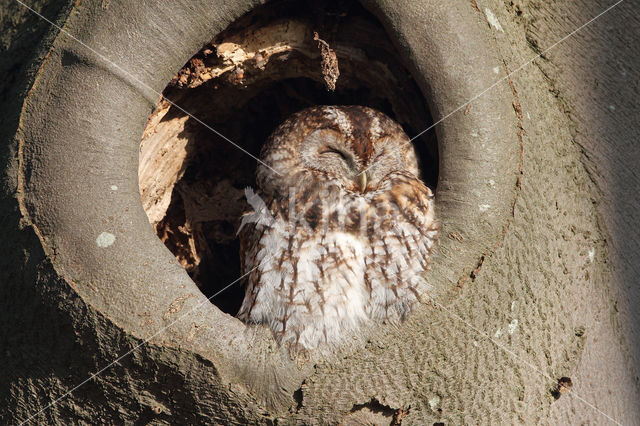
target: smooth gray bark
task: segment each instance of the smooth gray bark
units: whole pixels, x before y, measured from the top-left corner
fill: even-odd
[[[248,2],[144,5],[97,1],[72,6],[63,2],[40,2],[32,6],[114,62],[124,64],[136,79],[96,57],[13,1],[3,1],[0,69],[6,77],[0,85],[2,191],[0,201],[0,227],[4,242],[0,258],[0,363],[0,420],[13,423],[28,418],[128,351],[132,353],[43,412],[34,421],[140,422],[273,421],[403,421],[407,423],[550,422],[555,420],[638,423],[637,306],[634,266],[639,263],[637,216],[638,159],[638,61],[637,48],[638,20],[628,2],[528,66],[518,67],[608,6],[570,1],[557,11],[545,2],[474,1],[443,5],[429,1],[368,1],[364,3],[383,21],[429,101],[436,121],[502,77],[501,82],[438,126],[441,161],[438,203],[444,231],[431,278],[436,291],[401,327],[383,326],[366,345],[333,360],[293,360],[270,345],[268,333],[249,334],[238,321],[201,302],[203,297],[146,225],[143,210],[131,202],[137,194],[136,145],[155,94],[199,46],[253,6]],[[111,225],[122,244],[109,253],[94,247],[97,234]],[[550,392],[560,376],[572,377],[573,389],[556,401]],[[94,196],[113,180],[124,193],[114,200]],[[185,311],[194,311],[187,319],[156,335]],[[139,89],[139,79],[152,87]]]

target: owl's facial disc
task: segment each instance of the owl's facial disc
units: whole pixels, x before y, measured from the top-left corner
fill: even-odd
[[[319,155],[325,157],[335,156],[345,163],[349,172],[354,172],[351,176],[352,181],[360,192],[365,192],[367,185],[367,176],[366,172],[361,170],[362,168],[356,160],[355,160],[352,152],[343,152],[342,150],[329,146],[319,149]]]
[[[398,171],[409,171],[418,177],[417,163],[413,159],[413,150],[408,139],[395,138],[386,136],[379,138],[352,138],[348,139],[342,134],[330,128],[323,128],[312,131],[302,142],[299,149],[301,156],[301,165],[313,173],[319,172],[337,182],[347,190],[358,193],[364,193],[377,190],[380,183],[389,175]]]
[[[300,148],[302,163],[307,169],[313,172],[320,172],[336,180],[346,189],[356,192],[363,192],[366,187],[366,177],[362,177],[363,166],[362,161],[354,151],[349,144],[344,141],[343,137],[336,132],[330,129],[320,129],[311,133],[305,140]]]

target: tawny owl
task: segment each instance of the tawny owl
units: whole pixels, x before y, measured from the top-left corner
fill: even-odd
[[[417,159],[412,144],[400,126],[384,114],[370,108],[355,106],[322,106],[306,109],[292,116],[275,131],[264,145],[257,171],[258,194],[248,193],[248,199],[256,211],[244,215],[240,232],[242,268],[248,279],[245,296],[237,317],[246,322],[269,326],[278,342],[310,349],[338,344],[368,321],[403,318],[422,293],[428,290],[424,272],[429,268],[430,255],[439,230],[434,220],[433,194],[420,179]]]

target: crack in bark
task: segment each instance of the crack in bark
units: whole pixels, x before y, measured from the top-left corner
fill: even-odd
[[[303,407],[303,400],[304,396],[302,386],[301,387],[294,391],[293,396],[294,401],[296,402],[295,413],[298,414],[300,409]]]
[[[362,404],[354,404],[349,413],[351,414],[361,412],[368,412],[382,416],[386,418],[390,418],[389,426],[397,426],[402,424],[402,420],[409,414],[410,407],[404,408],[392,408],[391,406],[380,403],[376,397],[372,397],[370,401]]]

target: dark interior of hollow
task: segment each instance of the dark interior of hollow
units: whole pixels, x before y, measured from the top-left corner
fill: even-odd
[[[377,18],[353,0],[336,5],[329,1],[313,2],[275,1],[257,8],[234,23],[194,57],[204,58],[204,51],[230,34],[237,33],[250,26],[260,26],[276,19],[305,19],[333,48],[347,42],[363,51],[367,60],[383,63],[396,81],[372,81],[368,76],[376,73],[353,72],[364,69],[361,64],[350,69],[347,58],[341,58],[337,48],[339,64],[344,64],[334,92],[328,91],[320,79],[313,75],[279,79],[276,64],[268,64],[264,71],[270,77],[248,84],[235,84],[228,79],[213,79],[195,88],[181,87],[171,83],[164,91],[165,96],[253,155],[258,156],[262,145],[272,131],[290,114],[312,105],[365,105],[378,109],[398,121],[411,138],[433,123],[424,97]],[[173,190],[171,202],[165,217],[156,227],[157,234],[164,233],[166,246],[175,254],[184,248],[187,235],[181,231],[187,219],[182,195],[186,188],[212,188],[222,181],[235,191],[223,192],[208,208],[226,213],[211,216],[229,216],[200,223],[195,239],[201,258],[199,265],[186,269],[204,294],[223,311],[235,315],[244,296],[243,282],[239,281],[225,290],[220,291],[240,277],[239,243],[235,235],[244,201],[241,191],[248,186],[255,187],[254,174],[257,161],[191,118],[186,122],[184,134],[188,139],[188,164],[182,178]],[[435,189],[438,173],[438,154],[435,134],[432,130],[413,141],[421,163],[422,178],[428,186]],[[172,106],[163,121],[185,114]]]

